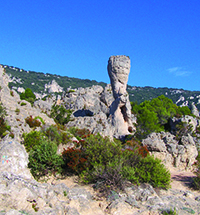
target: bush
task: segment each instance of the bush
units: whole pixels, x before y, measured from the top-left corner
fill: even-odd
[[[18,108],[17,107],[15,111],[17,115],[20,113],[20,109]]]
[[[119,142],[118,143],[110,141],[108,138],[104,138],[99,135],[92,135],[85,139],[85,144],[82,149],[87,159],[86,164],[86,169],[81,173],[81,177],[84,182],[89,183],[97,183],[99,188],[104,192],[108,193],[112,189],[117,189],[115,190],[123,189],[126,181],[130,181],[137,184],[140,183],[150,183],[153,187],[168,188],[170,184],[170,173],[166,169],[159,159],[154,159],[152,156],[148,155],[148,150],[142,149],[141,153],[141,147],[138,143],[134,145],[134,147],[124,150]]]
[[[145,158],[141,159],[139,163],[138,162],[134,168],[136,177],[138,177],[140,182],[148,183],[152,185],[154,187],[165,188],[169,188],[170,186],[170,174],[169,172],[161,162],[162,161],[157,158],[152,157],[154,156],[148,156]]]
[[[27,134],[23,134],[24,140],[24,145],[27,152],[28,152],[36,146],[40,144],[46,139],[43,133],[39,131],[31,131],[31,132]]]
[[[73,111],[71,110],[67,110],[64,106],[60,105],[62,106],[54,104],[52,107],[50,117],[54,118],[54,120],[55,122],[60,124],[63,125],[68,123],[71,119],[71,115]]]
[[[43,131],[46,136],[49,140],[50,141],[51,141],[55,142],[57,146],[62,143],[62,132],[57,126],[51,125],[51,126],[47,128],[44,130]]]
[[[67,172],[76,173],[74,174],[79,174],[84,170],[86,169],[87,165],[87,159],[84,155],[82,150],[81,149],[77,149],[73,147],[67,149],[66,150],[65,148],[62,154],[63,159],[65,164],[64,167],[64,168]]]
[[[61,156],[57,154],[57,145],[51,142],[44,141],[39,145],[38,145],[31,150],[29,154],[29,161],[28,166],[31,170],[31,172],[35,179],[38,180],[42,177],[48,176],[52,174],[61,173],[62,173],[62,170],[63,160]]]
[[[25,120],[26,122],[30,127],[31,128],[36,127],[40,127],[41,123],[40,121],[35,118],[33,120],[33,118],[31,115],[29,118],[28,116]]]
[[[30,88],[27,88],[24,93],[22,93],[20,94],[20,98],[21,100],[25,100],[31,103],[32,104],[33,104],[36,98],[36,97]]]
[[[23,102],[22,101],[20,105],[23,106],[27,105],[27,103]]]
[[[8,133],[6,132],[11,130],[9,129],[11,129],[9,125],[8,126],[5,120],[6,111],[4,107],[3,107],[1,103],[0,104],[0,138],[2,138]]]

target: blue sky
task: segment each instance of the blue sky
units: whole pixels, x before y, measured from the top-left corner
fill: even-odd
[[[122,1],[116,0],[103,0],[99,1],[91,0],[47,0],[8,0],[0,1],[0,63],[33,71],[56,74],[73,77],[102,81],[108,83],[110,82],[107,72],[107,64],[108,60],[111,55],[126,55],[130,57],[131,61],[131,69],[128,84],[134,86],[144,86],[163,87],[182,88],[188,90],[200,90],[200,14],[200,4],[199,0],[126,0]]]

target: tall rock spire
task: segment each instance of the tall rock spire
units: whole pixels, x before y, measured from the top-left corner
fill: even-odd
[[[114,135],[116,137],[122,137],[129,134],[134,131],[134,127],[131,118],[131,107],[128,94],[126,90],[128,78],[128,76],[130,72],[130,58],[126,56],[122,55],[119,55],[115,56],[111,56],[109,59],[107,68],[111,83],[114,99],[115,99],[110,108],[110,113],[112,117],[112,124],[115,130]]]

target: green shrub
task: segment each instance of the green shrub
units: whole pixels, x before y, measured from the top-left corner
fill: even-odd
[[[9,133],[6,131],[10,131],[11,127],[8,125],[7,124],[5,120],[6,112],[5,108],[3,107],[1,103],[0,104],[0,138],[2,138]]]
[[[20,113],[20,109],[18,108],[17,107],[15,111],[17,115]]]
[[[23,106],[27,105],[27,103],[23,102],[22,101],[20,105]]]
[[[31,172],[35,179],[38,180],[42,177],[48,176],[52,174],[61,173],[62,173],[62,170],[63,160],[61,156],[57,154],[57,148],[56,144],[51,142],[43,141],[41,144],[36,146],[30,151],[29,156],[29,161],[28,166],[31,170]]]
[[[51,141],[55,142],[57,146],[62,143],[63,138],[62,137],[62,132],[57,126],[51,125],[51,126],[47,128],[44,130],[43,131],[46,136],[49,140],[50,141]]]
[[[58,123],[62,125],[67,124],[71,119],[71,115],[73,111],[71,110],[67,110],[62,104],[61,106],[59,105],[54,104],[52,107],[50,117],[52,117],[56,123]]]
[[[164,129],[169,129],[168,121],[170,118],[175,116],[180,117],[183,115],[191,115],[191,110],[187,107],[179,107],[175,104],[173,104],[172,100],[168,98],[163,95],[160,96],[149,101],[145,101],[138,105],[137,104],[132,102],[132,112],[137,116],[136,137],[140,139],[146,138],[148,134],[152,133],[153,132],[157,132],[164,131]]]
[[[11,89],[10,91],[10,94],[13,98],[14,94],[14,93]]]
[[[31,132],[27,134],[23,134],[24,140],[24,145],[26,149],[27,153],[28,152],[36,146],[40,144],[46,139],[43,133],[39,131],[31,131]]]
[[[45,124],[44,120],[39,116],[38,116],[34,118],[35,120],[39,119],[43,125]]]
[[[148,156],[140,160],[140,162],[136,164],[134,168],[136,177],[138,177],[140,182],[148,183],[152,185],[154,187],[165,188],[169,188],[170,186],[170,179],[171,177],[169,172],[161,162],[162,161],[157,158],[152,157],[154,156]]]
[[[91,134],[91,132],[87,129],[85,128],[81,129],[74,127],[70,127],[69,130],[69,132],[75,136],[79,141],[82,139],[84,139],[90,136]]]
[[[21,100],[25,100],[31,103],[32,104],[33,104],[36,98],[35,94],[34,94],[30,88],[27,88],[24,93],[22,93],[20,94],[20,98]]]
[[[197,160],[196,167],[196,171],[195,172],[196,176],[193,180],[193,184],[195,189],[200,190],[200,151],[198,151],[198,155],[196,159]]]
[[[84,182],[89,183],[97,183],[100,188],[103,192],[108,192],[112,189],[123,189],[126,181],[130,181],[135,184],[142,183],[150,183],[153,187],[168,188],[170,184],[170,174],[160,160],[148,155],[148,150],[142,149],[141,153],[141,146],[136,144],[131,148],[124,150],[122,146],[119,142],[111,142],[108,138],[104,138],[99,134],[97,135],[90,135],[85,141],[84,145],[82,149],[87,159],[86,163],[87,168],[81,173],[81,177]]]

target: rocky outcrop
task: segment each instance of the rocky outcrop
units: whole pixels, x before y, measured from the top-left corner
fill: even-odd
[[[63,92],[63,87],[59,86],[57,82],[54,80],[52,80],[52,82],[48,84],[45,84],[45,91],[48,91],[48,93]]]
[[[54,120],[50,118],[45,114],[43,113],[41,109],[30,106],[32,105],[28,102],[20,99],[20,98],[19,94],[14,90],[11,91],[8,86],[9,80],[10,80],[8,76],[2,67],[0,67],[0,84],[1,88],[0,93],[0,100],[7,113],[5,117],[6,120],[11,127],[11,131],[14,135],[14,140],[20,142],[22,138],[22,134],[27,131],[27,133],[31,131],[31,129],[27,123],[25,121],[26,118],[32,116],[33,118],[38,116],[42,118],[44,121],[46,125],[50,125],[55,124]]]
[[[191,128],[192,133],[194,130],[195,132],[198,125],[198,119],[195,118],[191,116],[185,115],[185,116],[180,117],[182,118],[175,118],[177,117],[170,118],[169,122],[170,130],[171,133],[176,134],[177,128],[178,123],[179,125],[183,124],[181,125],[185,124],[185,126],[187,126],[190,130]]]
[[[64,106],[68,109],[73,110],[73,113],[71,117],[71,121],[66,125],[69,127],[87,128],[93,133],[99,133],[104,136],[108,136],[112,137],[114,132],[110,122],[109,115],[109,109],[108,105],[114,100],[110,86],[108,86],[104,89],[100,86],[94,86],[87,88],[79,88],[74,90],[70,90],[66,94],[63,99]]]
[[[153,133],[149,135],[146,139],[142,140],[142,144],[145,145],[152,155],[162,160],[166,167],[171,168],[171,167],[175,167],[180,170],[190,169],[194,168],[191,166],[195,163],[198,152],[194,141],[191,135],[183,136],[181,137],[180,141],[176,140],[176,137],[170,133],[160,132],[162,133]]]
[[[25,178],[32,178],[32,174],[31,176],[30,171],[27,167],[28,163],[28,155],[23,145],[16,141],[11,138],[6,138],[8,139],[1,140],[0,145],[0,172],[10,172],[18,175]]]
[[[121,137],[130,134],[134,129],[131,117],[131,107],[128,94],[126,90],[129,72],[130,72],[130,58],[123,55],[121,56],[111,56],[109,59],[107,68],[111,83],[113,94],[115,100],[113,102],[110,107],[110,113],[112,117],[112,125],[115,129],[114,134],[115,137]]]
[[[197,117],[199,117],[199,111],[195,105],[194,106],[194,102],[193,104],[192,102],[191,109],[192,114],[196,116]]]

